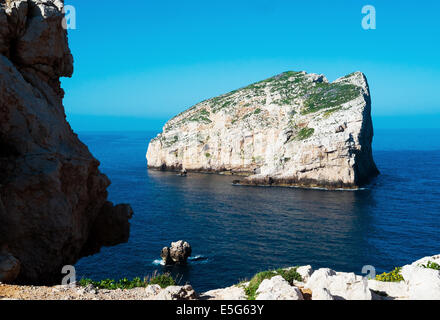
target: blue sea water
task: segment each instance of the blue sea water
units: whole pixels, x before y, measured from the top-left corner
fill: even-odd
[[[148,142],[157,133],[147,132],[79,133],[80,137],[101,162],[101,169],[112,181],[109,191],[110,201],[131,203],[135,213],[132,220],[131,235],[128,243],[102,250],[99,254],[84,258],[77,263],[77,276],[96,279],[150,276],[155,270],[161,272],[168,271],[182,279],[181,283],[190,282],[198,292],[232,285],[263,270],[288,266],[311,264],[314,268],[325,267],[360,274],[363,265],[374,265],[378,272],[388,271],[394,267],[406,264],[424,256],[440,253],[440,130],[376,130],[374,145],[374,157],[381,174],[363,191],[329,191],[288,188],[242,187],[231,185],[233,177],[210,174],[191,174],[184,179],[173,173],[148,170],[145,157]],[[158,264],[161,248],[179,239],[189,241],[193,248],[193,256],[201,257],[182,267],[165,267]]]

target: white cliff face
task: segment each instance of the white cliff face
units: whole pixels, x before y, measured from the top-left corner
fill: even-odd
[[[371,116],[370,94],[366,78],[362,73],[357,72],[329,83],[323,75],[309,74],[302,72],[287,72],[282,74],[221,96],[201,102],[167,122],[160,134],[150,142],[147,154],[148,167],[166,170],[176,170],[185,169],[189,171],[216,172],[226,171],[247,173],[251,175],[240,182],[243,184],[294,185],[313,187],[342,188],[355,188],[366,182],[378,173],[372,157],[371,146],[373,131]]]

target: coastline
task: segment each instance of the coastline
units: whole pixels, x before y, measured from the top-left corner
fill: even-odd
[[[347,272],[338,272],[328,268],[322,268],[315,270],[309,265],[260,272],[248,281],[243,281],[229,287],[216,289],[201,293],[196,293],[191,285],[171,285],[163,286],[155,284],[127,289],[120,288],[113,290],[98,288],[90,284],[86,285],[62,285],[50,287],[25,286],[0,284],[0,300],[433,300],[440,299],[440,254],[425,257],[405,266],[397,268],[390,272],[375,276],[373,268],[366,268],[366,275],[358,275]]]
[[[239,171],[241,170],[213,169],[206,168],[194,169],[185,169],[187,173],[215,174],[219,175],[243,177],[245,178],[243,179],[233,181],[233,185],[242,186],[276,187],[322,190],[337,191],[356,191],[364,189],[364,187],[372,182],[380,173],[378,172],[374,173],[367,179],[365,179],[359,183],[345,183],[342,181],[337,182],[323,181],[312,179],[277,178],[268,177],[252,177],[256,174],[247,170]],[[167,172],[173,172],[177,173],[181,172],[183,168],[181,165],[177,166],[168,166],[164,165],[159,167],[147,165],[148,170]]]

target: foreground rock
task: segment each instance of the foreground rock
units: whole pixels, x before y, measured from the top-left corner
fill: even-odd
[[[192,249],[189,243],[181,240],[171,243],[171,247],[164,247],[161,252],[161,256],[163,260],[165,265],[180,264],[186,264],[188,257],[191,257]]]
[[[200,296],[200,299],[205,300],[246,300],[246,295],[243,286],[232,286],[227,288],[221,289],[212,290],[204,293]]]
[[[338,272],[327,268],[323,268],[313,271],[310,266],[303,266],[296,269],[301,271],[302,281],[287,281],[278,273],[260,282],[254,296],[258,300],[404,300],[431,299],[440,300],[440,290],[439,283],[440,271],[432,268],[426,268],[428,262],[440,264],[440,255],[430,257],[426,257],[402,268],[401,274],[405,280],[398,282],[384,282],[367,279],[352,273]],[[35,287],[4,285],[0,284],[0,299],[49,300],[192,300],[196,299],[205,300],[246,300],[250,282],[245,282],[231,287],[212,290],[198,295],[190,285],[180,286],[170,286],[164,289],[157,285],[150,285],[145,288],[138,288],[127,290],[103,290],[97,289],[92,286],[82,287],[57,286],[53,287]]]
[[[323,75],[309,74],[302,72],[287,72],[277,76],[218,97],[201,102],[175,117],[166,123],[162,132],[150,142],[147,153],[148,167],[164,170],[182,170],[208,172],[232,172],[251,175],[235,183],[243,184],[272,185],[336,188],[356,188],[366,183],[378,173],[372,154],[373,127],[371,117],[371,101],[368,83],[364,75],[359,71],[329,83]]]
[[[189,285],[181,286],[171,286],[164,289],[157,285],[151,285],[145,288],[137,288],[124,290],[120,289],[114,290],[97,289],[92,286],[85,287],[57,286],[53,287],[37,286],[26,286],[4,285],[0,284],[0,299],[13,300],[192,300],[197,299],[197,295],[193,288]]]
[[[348,273],[336,272],[330,269],[325,268],[323,269],[319,269],[313,273],[305,287],[311,289],[312,293],[318,290],[320,292],[320,296],[324,295],[323,289],[328,293],[331,298],[343,300],[372,300],[372,295],[370,290],[368,287],[368,280],[360,276],[358,276],[353,273]]]
[[[430,257],[426,257],[415,262],[410,265],[403,266],[401,273],[405,281],[408,285],[408,293],[409,299],[426,300],[440,300],[440,271],[424,267],[430,262],[440,265],[440,255]]]
[[[107,188],[111,181],[98,170],[99,163],[80,140],[67,123],[62,101],[64,93],[60,86],[59,77],[71,77],[73,70],[73,59],[68,46],[66,31],[62,27],[63,0],[20,0],[10,1],[0,0],[0,243],[0,247],[18,260],[20,267],[16,281],[23,283],[60,283],[62,266],[75,263],[79,258],[98,252],[101,247],[113,245],[127,241],[129,234],[129,222],[132,212],[128,205],[115,206],[107,200]],[[12,279],[16,269],[12,269],[8,281]]]
[[[155,300],[193,300],[197,298],[197,295],[193,288],[189,285],[184,285],[186,286],[171,286],[159,291],[159,293],[155,296],[154,297]]]
[[[260,285],[256,292],[257,296],[256,300],[304,300],[301,291],[296,287],[289,284],[283,277],[279,276],[272,277],[274,278],[264,280]]]

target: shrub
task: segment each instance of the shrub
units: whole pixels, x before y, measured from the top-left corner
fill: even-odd
[[[162,288],[165,288],[169,286],[173,286],[176,285],[176,281],[174,280],[170,274],[166,273],[167,274],[156,275],[151,278],[148,282],[149,285],[157,284],[158,285]]]
[[[137,287],[144,287],[147,285],[144,281],[137,277],[132,280],[130,280],[126,278],[121,279],[117,281],[112,279],[106,279],[98,281],[94,281],[90,279],[82,279],[79,281],[79,285],[82,286],[92,285],[96,288],[101,289],[113,290],[120,289],[131,289]]]
[[[302,277],[297,271],[297,267],[295,267],[288,270],[280,269],[277,270],[277,273],[280,275],[288,282],[292,285],[293,285],[293,282],[296,281],[302,282],[303,281]]]
[[[298,133],[296,137],[297,140],[304,140],[312,136],[315,130],[313,128],[309,128],[305,127],[307,128],[302,128]]]
[[[119,289],[131,289],[141,287],[145,287],[149,285],[158,284],[161,288],[165,288],[169,286],[176,285],[176,280],[168,273],[159,275],[155,272],[150,278],[146,277],[142,280],[141,278],[137,277],[131,280],[125,278],[118,280],[110,279],[106,279],[98,281],[94,281],[91,279],[81,279],[78,284],[83,287],[90,285],[98,289],[114,290]]]
[[[440,271],[440,265],[434,262],[428,261],[429,262],[425,265],[422,265],[422,267],[436,270]]]
[[[273,271],[264,271],[257,274],[250,280],[248,285],[245,289],[245,294],[247,295],[247,299],[250,300],[255,300],[256,298],[256,292],[262,281],[266,279],[270,279],[275,276],[277,275],[277,273]]]
[[[292,285],[294,281],[303,281],[302,277],[297,271],[297,267],[287,270],[281,269],[265,271],[256,274],[249,282],[248,286],[244,288],[248,300],[256,300],[256,292],[262,282],[266,279],[270,279],[275,276],[280,275],[287,281]],[[239,286],[243,285],[244,281],[238,284]]]
[[[376,280],[386,282],[399,282],[404,280],[404,279],[400,273],[400,272],[402,268],[401,267],[397,267],[399,268],[396,268],[392,271],[388,273],[384,273],[379,275],[376,275]]]
[[[318,83],[311,91],[305,103],[305,109],[302,110],[301,114],[307,114],[319,111],[319,110],[324,109],[335,108],[356,98],[360,95],[359,88],[354,85],[345,83],[338,83],[334,84],[326,83]]]

